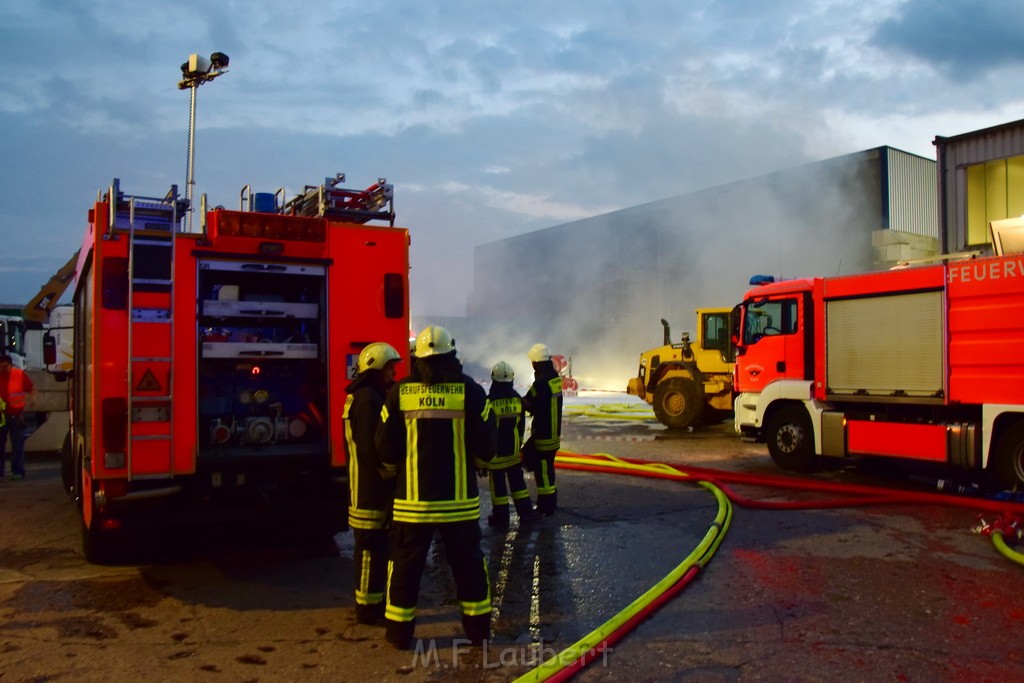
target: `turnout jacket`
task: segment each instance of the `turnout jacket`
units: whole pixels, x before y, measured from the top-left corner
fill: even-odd
[[[380,462],[377,457],[374,439],[385,397],[382,385],[366,373],[355,379],[346,389],[348,393],[343,414],[350,494],[348,515],[350,526],[355,529],[382,529],[386,527],[386,514],[393,496],[394,481],[382,478]]]
[[[393,518],[397,522],[422,523],[458,522],[479,519],[479,494],[475,473],[477,469],[485,468],[494,457],[495,441],[494,423],[483,388],[463,373],[459,380],[428,385],[409,376],[388,390],[376,435],[378,453],[384,468],[397,474]]]
[[[534,381],[523,400],[524,410],[532,416],[530,442],[538,452],[556,452],[560,447],[560,435],[562,419],[563,398],[561,391],[561,378],[551,366],[550,370],[542,368],[536,372]]]
[[[525,427],[522,398],[515,390],[511,382],[493,382],[488,397],[490,409],[496,421],[496,432],[497,436],[495,457],[489,464],[489,469],[496,470],[519,465],[522,461],[521,450]]]

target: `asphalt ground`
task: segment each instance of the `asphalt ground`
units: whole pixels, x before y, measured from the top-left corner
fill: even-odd
[[[0,681],[165,679],[169,680],[512,681],[602,624],[669,573],[702,539],[719,507],[710,493],[692,484],[559,470],[560,512],[550,520],[501,533],[483,527],[495,608],[492,644],[485,650],[463,643],[451,577],[440,546],[432,551],[422,586],[417,630],[420,652],[396,652],[383,641],[381,627],[358,625],[352,615],[351,534],[340,534],[331,543],[310,546],[250,533],[202,530],[143,549],[134,563],[111,567],[90,566],[81,558],[76,513],[60,488],[59,465],[54,458],[32,456],[26,481],[0,483]],[[891,506],[825,510],[778,511],[737,508],[720,548],[695,581],[577,677],[581,680],[715,681],[1010,681],[1024,678],[1022,568],[997,554],[988,539],[972,533],[978,513],[944,506]],[[567,408],[564,449],[688,465],[778,474],[761,445],[741,442],[726,424],[689,433],[671,433],[650,420],[575,414]],[[921,480],[838,468],[815,476],[822,480],[921,489]],[[745,486],[742,493],[776,501],[814,496]]]

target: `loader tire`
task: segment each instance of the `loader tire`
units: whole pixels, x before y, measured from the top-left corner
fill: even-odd
[[[991,476],[994,484],[1005,489],[1024,488],[1024,421],[1011,427],[1001,436],[996,444],[993,455],[993,461],[990,466]]]
[[[776,464],[783,469],[796,472],[809,472],[815,469],[817,460],[814,449],[814,438],[810,418],[805,408],[799,405],[789,405],[779,409],[769,417],[766,423],[765,433],[767,446],[771,457]]]
[[[671,429],[684,429],[696,424],[702,416],[704,405],[702,392],[695,382],[687,378],[675,377],[660,382],[655,389],[654,394],[653,406],[656,417],[662,424]]]

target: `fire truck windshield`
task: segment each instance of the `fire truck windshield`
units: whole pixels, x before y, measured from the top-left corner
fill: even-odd
[[[754,344],[765,336],[791,334],[797,332],[797,299],[770,300],[760,299],[748,303],[744,320],[742,340],[743,345]]]

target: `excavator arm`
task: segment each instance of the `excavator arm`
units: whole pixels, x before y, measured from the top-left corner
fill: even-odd
[[[47,323],[49,314],[59,301],[64,292],[73,281],[79,252],[77,252],[41,287],[39,291],[22,309],[22,316],[24,320],[40,324]]]

